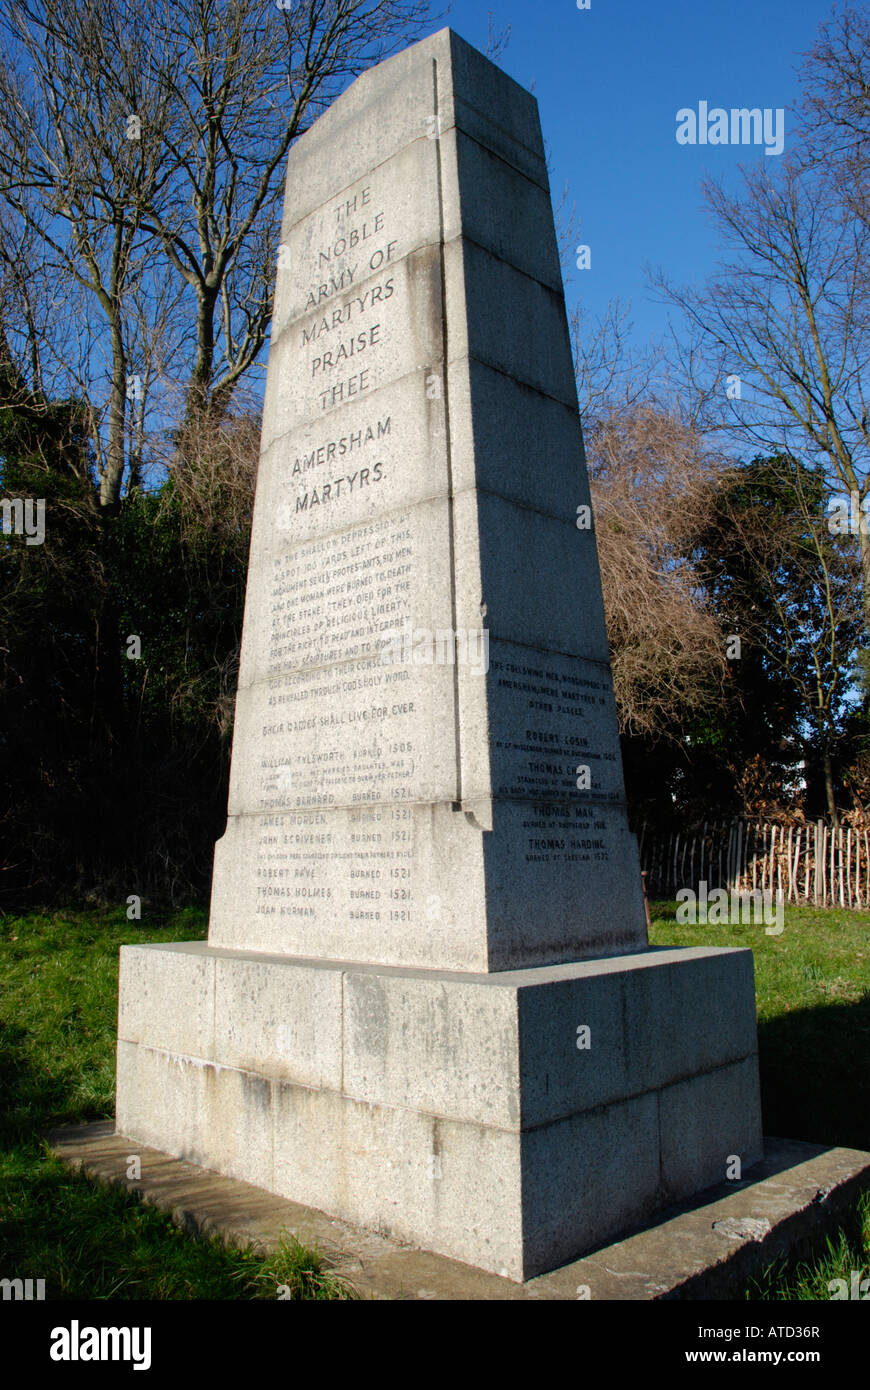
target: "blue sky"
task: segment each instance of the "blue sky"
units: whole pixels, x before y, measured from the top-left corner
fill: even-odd
[[[651,298],[642,269],[647,262],[660,266],[677,282],[704,281],[719,255],[715,232],[702,205],[699,182],[706,172],[737,182],[739,163],[776,159],[755,146],[681,146],[676,143],[676,112],[704,100],[712,107],[787,108],[798,101],[800,54],[812,46],[820,24],[831,16],[831,0],[592,0],[589,11],[578,11],[575,0],[455,0],[444,22],[477,47],[486,50],[489,11],[497,32],[511,25],[511,40],[497,62],[525,87],[533,87],[551,157],[551,183],[555,203],[567,183],[569,208],[575,203],[583,241],[591,247],[591,270],[575,272],[566,287],[569,308],[578,297],[594,316],[614,297],[630,301],[637,343],[664,333],[669,309]],[[785,109],[785,151],[795,122]]]

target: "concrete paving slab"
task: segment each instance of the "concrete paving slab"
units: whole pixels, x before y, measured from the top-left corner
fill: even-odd
[[[350,1225],[326,1214],[148,1148],[115,1133],[112,1121],[55,1130],[47,1136],[53,1151],[69,1165],[98,1180],[119,1185],[172,1216],[185,1229],[268,1250],[274,1248],[282,1230],[319,1249],[334,1272],[348,1279],[363,1299],[383,1300],[591,1300],[728,1299],[742,1297],[748,1279],[789,1251],[809,1255],[838,1225],[851,1226],[857,1196],[870,1188],[870,1153],[775,1139],[765,1140],[765,1159],[741,1180],[708,1190],[693,1201],[662,1212],[658,1222],[523,1285]],[[129,1155],[141,1158],[141,1178],[126,1178]]]

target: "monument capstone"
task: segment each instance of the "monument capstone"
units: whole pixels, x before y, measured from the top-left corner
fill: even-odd
[[[446,28],[362,75],[296,143],[289,157],[237,697],[227,829],[217,844],[208,942],[122,948],[116,1129],[123,1135],[357,1223],[521,1281],[561,1263],[726,1176],[736,1155],[743,1170],[762,1157],[752,952],[732,949],[648,949],[637,845],[628,827],[604,614],[563,292],[537,104],[526,91]]]

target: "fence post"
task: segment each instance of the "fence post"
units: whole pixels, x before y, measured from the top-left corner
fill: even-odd
[[[642,871],[641,873],[645,914],[648,939],[651,928],[651,917],[647,891],[647,875],[646,871]]]

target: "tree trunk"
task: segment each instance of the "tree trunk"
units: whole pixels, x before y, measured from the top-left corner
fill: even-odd
[[[862,598],[864,621],[868,640],[870,644],[870,537],[867,517],[861,512],[859,523],[860,558],[863,580]]]
[[[832,763],[830,748],[826,745],[823,750],[823,764],[826,800],[828,812],[834,827],[839,827],[839,818],[835,798]]]
[[[108,511],[115,511],[119,508],[125,467],[126,381],[126,361],[120,320],[116,317],[111,324],[112,377],[109,406],[109,428],[105,463],[101,471],[100,484],[100,506]]]

